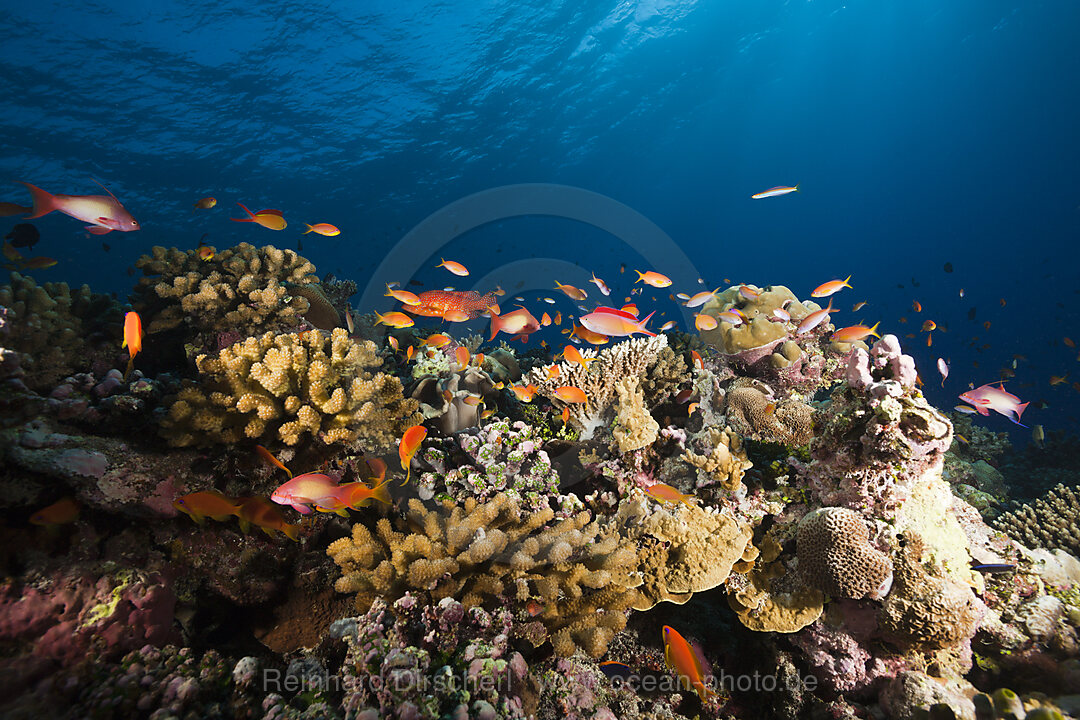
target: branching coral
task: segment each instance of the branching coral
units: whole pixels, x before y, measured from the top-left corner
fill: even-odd
[[[345,330],[338,328],[328,335],[317,331],[278,335],[271,332],[235,344],[213,355],[200,355],[197,361],[202,377],[198,385],[189,384],[179,394],[162,423],[161,433],[175,446],[234,443],[246,437],[295,445],[307,434],[325,444],[361,442],[377,447],[390,446],[409,424],[417,423],[416,401],[403,398],[399,379],[373,370],[381,364],[373,343],[353,341]]]
[[[702,487],[715,483],[730,491],[735,491],[741,486],[744,473],[753,466],[742,447],[741,439],[729,429],[720,430],[715,427],[706,427],[691,439],[691,445],[704,453],[699,454],[689,449],[682,455],[685,461],[701,471],[697,486]]]
[[[592,438],[597,429],[610,422],[614,414],[614,405],[617,395],[616,384],[625,377],[641,377],[667,344],[667,337],[661,334],[654,337],[633,338],[603,349],[598,353],[589,347],[580,351],[588,361],[588,367],[564,361],[558,364],[559,372],[554,378],[549,377],[549,366],[535,368],[528,373],[523,382],[534,384],[541,394],[553,400],[555,405],[569,407],[570,421],[582,431],[581,438],[587,440]],[[576,386],[585,393],[588,402],[569,405],[557,397],[555,390],[563,386]]]
[[[407,516],[396,521],[379,519],[374,534],[365,524],[354,524],[351,536],[333,542],[326,551],[344,571],[334,586],[340,592],[356,592],[358,609],[366,610],[378,595],[393,600],[410,591],[419,591],[433,601],[448,597],[457,597],[466,607],[502,605],[508,599],[524,602],[533,598],[544,608],[536,617],[558,654],[567,656],[579,648],[594,658],[603,655],[612,636],[625,627],[627,610],[637,601],[635,572],[637,557],[634,549],[621,543],[618,534],[603,530],[599,522],[590,520],[588,511],[553,523],[554,512],[546,508],[529,514],[501,495],[483,504],[469,498],[462,506],[446,502],[438,510],[429,510],[417,499],[410,501]]]
[[[870,545],[868,528],[859,514],[846,508],[826,507],[811,512],[800,521],[797,540],[799,570],[806,582],[833,596],[844,598],[859,599],[865,598],[880,599],[888,593],[893,581],[893,567],[889,557]]]
[[[640,379],[635,376],[628,376],[616,382],[616,392],[618,396],[617,424],[613,431],[613,436],[621,452],[626,453],[644,448],[652,444],[658,437],[659,425],[644,404],[644,396],[640,386]]]
[[[9,284],[0,286],[0,305],[8,309],[6,324],[9,328],[9,335],[5,344],[9,349],[23,354],[21,364],[26,384],[32,388],[42,390],[54,386],[61,378],[78,370],[89,369],[91,345],[87,341],[92,329],[91,320],[99,322],[103,319],[99,316],[110,303],[108,297],[93,294],[87,285],[73,292],[66,283],[46,283],[40,286],[30,277],[11,272]]]
[[[994,524],[1002,531],[1032,547],[1040,547],[1050,549],[1059,548],[1080,556],[1080,490],[1059,484],[1045,496],[998,517]]]
[[[426,500],[444,491],[459,500],[469,497],[486,500],[497,494],[519,503],[529,511],[547,508],[551,498],[558,493],[559,478],[534,428],[521,421],[513,422],[499,420],[469,432],[464,432],[444,441],[443,447],[429,446],[422,451],[421,460],[432,469],[422,473],[419,483],[420,496]],[[462,462],[457,448],[464,451],[470,462]]]
[[[287,288],[286,284],[304,286],[318,283],[314,265],[291,250],[281,250],[271,246],[257,248],[245,242],[217,254],[210,261],[204,261],[193,249],[185,252],[158,246],[135,262],[144,275],[135,289],[134,307],[142,314],[147,333],[154,333],[185,325],[202,338],[195,338],[203,347],[212,347],[217,333],[239,333],[242,338],[270,331],[296,327],[310,307],[308,300]]]

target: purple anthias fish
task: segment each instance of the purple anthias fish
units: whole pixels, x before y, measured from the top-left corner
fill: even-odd
[[[960,394],[960,399],[971,404],[980,415],[989,416],[989,410],[993,410],[1007,417],[1015,423],[1024,427],[1020,420],[1022,414],[1029,403],[1021,403],[1019,398],[1006,391],[999,385],[987,384]]]

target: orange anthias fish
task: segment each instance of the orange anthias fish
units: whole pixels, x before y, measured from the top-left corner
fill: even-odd
[[[28,183],[19,181],[30,190],[33,200],[33,213],[27,219],[38,218],[54,211],[58,211],[90,224],[86,229],[93,234],[104,234],[114,230],[126,232],[140,230],[139,224],[108,189],[103,186],[109,196],[91,195],[83,196],[52,194]]]
[[[692,364],[694,368],[699,370],[704,369],[702,356],[695,350],[691,350]]]
[[[546,312],[544,312],[540,320],[541,327],[547,327],[551,325],[552,321],[550,315]]]
[[[527,341],[528,335],[540,329],[540,323],[526,308],[520,307],[519,309],[500,316],[494,308],[489,311],[491,331],[489,341],[493,340],[499,332],[503,332],[523,341]]]
[[[647,329],[646,325],[654,313],[641,320],[627,312],[611,308],[599,307],[594,312],[578,317],[579,322],[587,329],[605,336],[628,336],[639,332],[651,337],[656,335]]]
[[[399,458],[401,463],[401,467],[407,471],[406,477],[402,484],[407,484],[411,473],[411,462],[414,456],[427,434],[427,430],[422,424],[408,428],[403,435],[399,444]]]
[[[303,234],[307,234],[313,232],[320,235],[330,237],[338,235],[341,231],[335,226],[329,223],[318,223],[313,225],[305,223],[305,225],[308,229]]]
[[[690,500],[695,497],[690,494],[684,494],[669,485],[662,483],[655,483],[644,490],[648,495],[662,504],[679,503],[690,504]]]
[[[23,260],[18,263],[21,270],[36,270],[47,269],[57,265],[57,260],[49,257],[42,256],[38,256]]]
[[[555,395],[565,402],[578,404],[587,402],[587,396],[580,388],[573,386],[563,386],[555,389]]]
[[[492,309],[498,312],[497,296],[493,291],[482,296],[478,293],[473,291],[458,291],[432,290],[423,292],[417,296],[420,302],[418,305],[405,307],[406,311],[413,314],[428,317],[444,317],[447,312],[457,310],[467,314],[467,319],[473,319]]]
[[[468,348],[463,346],[460,346],[455,349],[455,358],[461,369],[463,369],[468,366],[471,358]]]
[[[920,302],[916,300],[917,301],[913,301],[912,307],[915,312],[920,312],[922,311],[922,307]]]
[[[568,297],[577,302],[582,302],[587,299],[587,293],[583,290],[573,286],[562,284],[557,281],[555,281],[556,288],[562,291]]]
[[[719,326],[715,317],[702,313],[695,314],[695,327],[700,331],[704,331],[713,330]]]
[[[435,267],[443,267],[452,273],[458,276],[468,276],[470,271],[461,263],[454,261],[448,261],[441,258],[441,263]]]
[[[134,357],[142,350],[142,339],[143,335],[140,317],[137,312],[131,311],[125,314],[123,342],[121,347],[126,347],[129,351],[129,361],[126,375],[130,373],[133,367]]]
[[[241,203],[236,203],[250,216],[247,218],[230,218],[230,220],[238,222],[252,222],[271,230],[282,230],[286,228],[287,224],[280,210],[272,209],[265,209],[254,213]]]
[[[173,502],[174,508],[186,514],[199,524],[204,524],[206,516],[218,521],[224,521],[236,514],[240,506],[236,501],[214,490],[191,493],[177,498]]]
[[[42,526],[53,526],[73,523],[78,519],[80,509],[72,498],[64,497],[52,504],[33,513],[28,520],[32,524]]]
[[[291,507],[302,514],[310,514],[313,507],[321,512],[331,512],[348,517],[347,509],[356,509],[368,504],[369,499],[374,498],[389,504],[391,500],[385,488],[386,482],[370,487],[361,482],[356,482],[340,485],[332,478],[322,473],[308,473],[295,477],[277,488],[270,497],[273,502]]]
[[[1075,348],[1076,346],[1075,342],[1069,337],[1064,337],[1063,342],[1067,347],[1071,348]]]
[[[376,311],[375,314],[377,318],[376,324],[384,324],[394,328],[399,328],[409,327],[414,325],[414,320],[409,316],[397,311],[389,312],[385,314],[381,314]]]
[[[663,626],[662,634],[665,651],[665,661],[668,666],[677,673],[680,685],[697,692],[703,703],[710,694],[714,696],[715,692],[706,686],[702,660],[686,640],[679,633],[669,626]]]
[[[843,328],[833,333],[831,337],[832,341],[849,343],[864,339],[869,336],[880,337],[876,331],[880,323],[876,323],[873,327],[868,327],[861,325],[856,325]]]
[[[1051,375],[1049,381],[1049,385],[1054,386],[1060,384],[1067,383],[1068,373],[1063,374],[1065,375],[1059,376]]]
[[[574,345],[569,345],[564,348],[563,356],[567,362],[575,363],[587,369],[588,367],[588,363],[594,361],[595,358],[584,358]]]
[[[420,298],[415,294],[409,291],[394,289],[388,283],[387,291],[383,296],[391,297],[408,306],[417,306],[421,304]]]
[[[290,479],[293,477],[292,472],[279,460],[264,447],[260,445],[256,445],[255,449],[258,456],[261,460],[273,467],[276,467],[286,472]]]
[[[657,288],[669,287],[672,283],[671,279],[660,273],[653,271],[648,271],[644,273],[640,271],[635,270],[640,277],[634,283],[641,282]]]
[[[216,197],[205,197],[196,201],[193,206],[192,213],[196,209],[209,209],[214,207],[217,203]]]
[[[284,533],[290,540],[298,541],[298,536],[301,525],[288,523],[274,504],[266,498],[260,497],[238,498],[240,507],[237,513],[239,520],[241,531],[246,534],[252,525],[259,527],[269,536],[273,538],[277,532]]]
[[[606,344],[611,341],[607,336],[590,330],[579,324],[575,324],[572,331],[568,332],[568,337],[572,338],[576,337],[593,345],[601,345]],[[563,332],[566,333],[565,329]]]
[[[538,389],[533,383],[526,386],[518,385],[511,385],[510,389],[515,395],[519,401],[527,403],[531,402],[538,391]]]
[[[431,335],[422,342],[430,347],[441,348],[450,343],[451,339],[447,334],[437,333]]]
[[[845,280],[833,280],[822,284],[812,291],[811,295],[815,298],[827,297],[834,294],[845,287],[852,289],[849,283],[851,276],[850,274]]]

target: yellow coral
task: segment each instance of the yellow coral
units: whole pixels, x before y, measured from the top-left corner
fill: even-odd
[[[688,449],[682,457],[685,461],[702,471],[710,475],[727,490],[734,491],[738,489],[746,470],[750,469],[752,465],[742,447],[741,438],[728,428],[721,431],[713,427],[707,427],[700,434],[711,449],[708,455],[699,455]]]
[[[613,435],[619,447],[620,452],[626,453],[646,447],[652,444],[658,436],[659,426],[644,403],[644,396],[638,376],[627,376],[616,383],[616,390],[618,397],[617,425],[613,431]]]
[[[717,295],[702,306],[701,312],[715,318],[721,312],[737,308],[750,320],[736,326],[722,320],[715,329],[701,332],[701,338],[721,352],[730,355],[765,346],[780,340],[787,335],[786,323],[776,322],[770,319],[774,310],[785,307],[792,319],[797,322],[811,312],[821,308],[814,302],[800,303],[794,294],[786,287],[777,285],[763,289],[755,298],[746,298],[740,292],[740,286],[734,286]]]
[[[213,355],[199,355],[197,362],[202,378],[198,386],[188,385],[180,392],[162,424],[162,434],[175,446],[236,442],[246,437],[267,442],[272,438],[293,446],[309,435],[326,444],[361,441],[372,446],[389,447],[408,426],[418,421],[415,401],[402,397],[402,385],[396,377],[372,371],[382,363],[372,342],[351,340],[345,330],[338,328],[328,335],[315,331],[298,334],[267,334],[241,341]]]

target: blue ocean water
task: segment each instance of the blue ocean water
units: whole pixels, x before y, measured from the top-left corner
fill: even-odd
[[[35,221],[44,238],[35,250],[60,262],[34,276],[124,294],[133,282],[125,270],[153,245],[193,247],[204,233],[218,247],[242,241],[292,247],[306,222],[331,222],[343,230],[338,237],[303,236],[304,252],[324,272],[366,284],[413,279],[435,288],[453,279],[434,266],[442,255],[467,263],[474,278],[493,277],[502,267],[533,258],[554,258],[599,273],[623,296],[648,253],[601,229],[563,217],[513,216],[456,236],[427,256],[405,243],[411,230],[451,203],[494,188],[523,183],[556,184],[603,195],[639,213],[672,239],[710,289],[727,281],[786,285],[803,297],[824,280],[851,275],[854,288],[837,297],[839,324],[864,320],[901,335],[917,357],[931,401],[948,408],[967,384],[991,382],[1021,354],[1009,389],[1048,408],[1030,408],[1026,421],[1076,431],[1080,363],[1062,338],[1078,335],[1080,194],[1077,182],[1080,55],[1074,49],[1080,6],[1069,1],[779,1],[506,2],[441,3],[408,1],[359,3],[209,2],[6,3],[0,14],[0,179],[29,181],[55,193],[92,194],[102,180],[143,225],[137,233],[88,237],[77,221],[57,213]],[[234,203],[283,210],[291,225],[280,233],[227,220],[242,215]],[[396,252],[422,266],[412,278],[376,276],[377,267]],[[800,193],[760,201],[749,196],[771,186],[800,183]],[[10,183],[0,200],[29,204],[23,187]],[[943,389],[933,364],[940,355],[954,368]],[[929,349],[919,327],[927,317],[940,324]],[[220,201],[213,210],[192,212],[192,202],[210,194]],[[676,306],[659,294],[656,307],[674,318]],[[985,422],[996,430],[1012,428],[996,414]],[[1067,373],[1067,382],[1050,387],[1049,377]],[[4,235],[19,218],[2,218]]]

